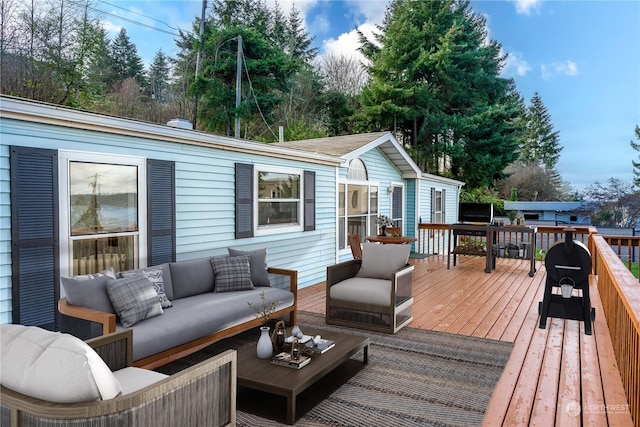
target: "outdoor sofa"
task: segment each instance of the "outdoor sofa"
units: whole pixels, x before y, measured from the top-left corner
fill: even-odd
[[[230,256],[218,256],[164,264],[132,272],[114,273],[108,270],[92,275],[61,279],[66,296],[59,301],[58,308],[61,315],[61,330],[84,339],[130,328],[133,333],[133,365],[152,369],[199,350],[216,341],[262,325],[263,319],[259,318],[257,311],[274,304],[273,318],[287,317],[290,324],[296,324],[297,271],[278,268],[266,268],[266,249],[245,252],[229,249]],[[128,292],[127,287],[137,288],[141,282],[147,293],[149,280],[155,285],[155,292],[146,300],[154,300],[153,307],[140,312],[140,307],[148,302],[142,297],[131,303],[129,294],[142,294],[138,291]]]
[[[68,334],[58,333],[31,326],[3,324],[0,328],[2,339],[0,375],[0,425],[15,427],[65,427],[86,425],[108,427],[235,426],[237,357],[235,350],[228,350],[207,360],[169,376],[153,371],[131,367],[132,349],[132,330],[127,330],[102,336],[85,342]]]

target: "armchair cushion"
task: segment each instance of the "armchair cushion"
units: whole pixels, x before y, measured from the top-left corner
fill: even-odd
[[[342,281],[330,287],[330,298],[336,300],[357,303],[368,304],[387,307],[391,307],[391,288],[392,284],[390,280],[354,277]]]
[[[130,366],[113,372],[114,375],[121,385],[122,395],[127,395],[156,383],[168,377],[169,376],[155,371]]]
[[[0,329],[1,338],[0,355],[0,383],[4,386],[20,393],[50,402],[61,403],[72,403],[111,399],[121,394],[121,386],[106,364],[89,345],[72,335],[52,332],[37,327],[9,324],[1,324]]]
[[[409,244],[388,244],[386,245],[368,242],[362,244],[362,262],[361,267],[357,274],[357,277],[391,280],[394,273],[407,264],[411,248]]]

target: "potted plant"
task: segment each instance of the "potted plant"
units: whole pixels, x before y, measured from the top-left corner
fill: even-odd
[[[261,334],[257,344],[257,356],[262,359],[271,358],[273,351],[273,345],[269,333],[270,328],[267,325],[276,309],[277,305],[280,301],[272,301],[268,303],[265,300],[265,293],[263,290],[260,295],[262,302],[260,305],[254,304],[247,302],[249,308],[254,310],[256,318],[261,319],[263,326],[260,327]]]
[[[379,227],[380,227],[381,231],[379,235],[384,236],[386,235],[386,227],[388,227],[393,226],[393,222],[390,217],[389,217],[385,215],[381,215],[377,217],[376,222]]]

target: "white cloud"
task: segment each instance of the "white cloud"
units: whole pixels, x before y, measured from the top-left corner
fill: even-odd
[[[526,60],[522,58],[521,54],[514,52],[509,53],[506,59],[504,68],[502,70],[502,74],[509,75],[513,72],[518,76],[521,77],[525,76],[531,69],[530,64]]]
[[[565,60],[567,61],[548,63],[550,64],[542,64],[541,69],[542,78],[546,80],[550,79],[556,75],[575,76],[579,74],[578,66],[575,62],[570,60]]]
[[[323,41],[323,48],[324,54],[332,53],[338,55],[354,57],[360,61],[365,62],[366,58],[357,50],[360,46],[358,35],[355,29],[347,33],[343,33],[336,39],[332,38]],[[377,30],[376,25],[369,23],[359,25],[358,29],[370,40],[373,40],[373,32]]]
[[[109,33],[115,35],[120,32],[122,26],[114,23],[108,20],[102,20],[104,21],[100,21],[100,23],[107,33]]]
[[[369,0],[344,0],[344,3],[355,12],[355,14],[364,16],[366,23],[382,24],[384,17],[389,1],[385,1],[379,0],[375,1]]]
[[[530,15],[532,11],[537,11],[541,8],[542,0],[514,0],[516,7],[517,13],[522,14]]]

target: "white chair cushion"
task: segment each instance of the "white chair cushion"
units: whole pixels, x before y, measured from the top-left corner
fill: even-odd
[[[392,284],[390,280],[376,279],[355,277],[349,278],[330,287],[330,295],[331,299],[342,301],[368,304],[387,307],[391,307],[391,288]]]
[[[142,389],[148,386],[156,383],[168,377],[169,376],[152,370],[150,370],[134,367],[128,367],[112,372],[121,385],[122,391],[122,395],[127,395]]]
[[[71,335],[48,331],[37,327],[8,324],[1,324],[0,329],[1,340],[0,357],[0,384],[17,392],[43,400],[58,403],[72,403],[112,399],[121,393],[121,386],[106,364],[90,346],[78,338]]]
[[[366,242],[362,246],[362,263],[359,271],[357,277],[373,278],[391,280],[394,273],[407,264],[411,248],[409,244],[387,244],[385,245],[376,243]]]

